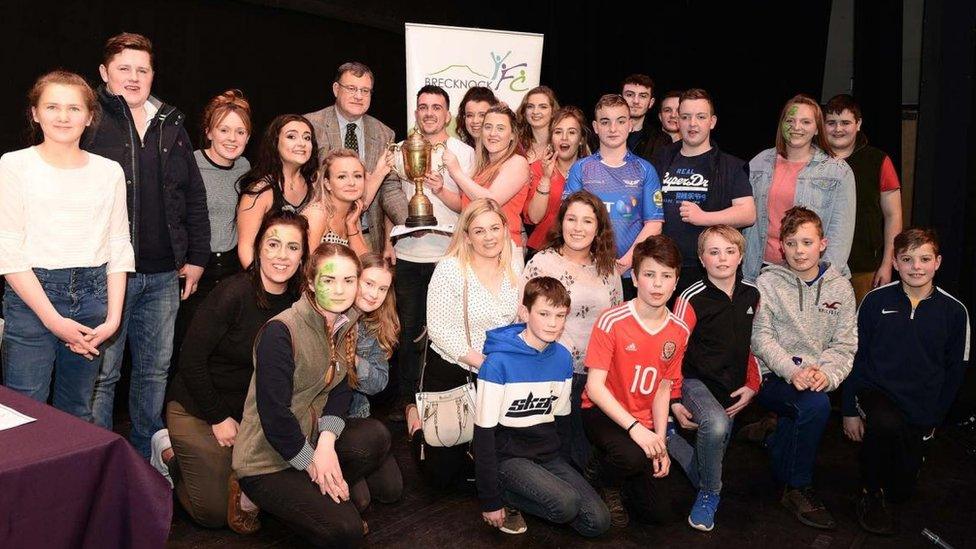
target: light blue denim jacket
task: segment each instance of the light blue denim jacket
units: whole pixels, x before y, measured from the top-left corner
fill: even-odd
[[[847,264],[853,238],[856,212],[855,179],[852,171],[845,161],[832,158],[815,146],[814,153],[808,165],[802,169],[797,178],[794,205],[802,205],[820,215],[828,243],[822,259],[837,267],[843,276],[849,278],[850,274]],[[762,265],[769,221],[768,198],[777,156],[776,148],[770,148],[756,155],[749,163],[750,179],[756,204],[757,222],[744,230],[747,246],[742,268],[745,281],[756,281]]]
[[[358,327],[356,357],[356,371],[358,378],[358,386],[353,395],[348,416],[365,418],[370,416],[370,405],[367,395],[375,395],[384,389],[388,383],[389,373],[389,365],[385,352],[379,344],[375,336],[369,333],[364,322],[360,321]]]

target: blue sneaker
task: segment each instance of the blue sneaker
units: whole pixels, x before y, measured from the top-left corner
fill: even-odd
[[[699,490],[695,502],[688,518],[689,525],[694,528],[701,531],[711,531],[714,527],[714,517],[720,502],[720,494],[703,490]]]

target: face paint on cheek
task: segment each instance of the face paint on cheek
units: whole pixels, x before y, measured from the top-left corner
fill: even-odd
[[[788,122],[789,118],[794,117],[798,111],[798,106],[795,104],[788,109],[786,119],[782,124],[781,130],[783,136],[786,140],[790,140],[790,134],[792,127],[789,121]]]
[[[322,308],[326,310],[330,310],[332,306],[331,289],[326,285],[325,278],[333,273],[335,269],[335,262],[327,262],[320,266],[316,273],[315,292],[316,303]]]

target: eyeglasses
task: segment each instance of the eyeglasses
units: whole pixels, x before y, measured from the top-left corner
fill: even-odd
[[[372,94],[372,89],[367,87],[359,87],[352,85],[346,85],[339,82],[336,82],[337,85],[349,93],[354,95],[358,92],[364,96],[368,97]]]

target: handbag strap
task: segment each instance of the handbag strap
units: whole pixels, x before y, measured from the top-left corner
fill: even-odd
[[[463,305],[463,320],[464,324],[466,341],[470,349],[472,346],[468,313],[468,282],[467,271],[462,275],[463,281],[462,301]],[[422,333],[414,342],[418,342],[423,339],[424,342],[421,359],[421,369],[419,383],[418,392],[423,393],[424,380],[427,362],[427,355],[429,344],[429,335],[426,325]],[[464,368],[466,372],[467,383],[472,383],[470,368]]]
[[[419,383],[418,392],[423,393],[423,386],[427,360],[427,354],[429,342],[427,327],[425,326],[422,333],[414,340],[414,344],[423,341],[423,344],[421,356],[421,370],[419,378]]]
[[[472,346],[469,321],[468,308],[468,282],[467,271],[470,270],[474,274],[473,270],[469,266],[463,276],[463,296],[462,300],[463,306],[463,315],[466,341],[470,350]],[[472,384],[470,367],[465,368],[467,376],[467,382]]]

